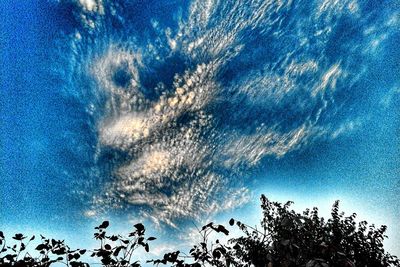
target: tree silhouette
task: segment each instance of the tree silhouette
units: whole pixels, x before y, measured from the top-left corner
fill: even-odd
[[[289,209],[292,202],[283,203],[273,202],[261,195],[261,207],[263,216],[259,230],[234,219],[228,221],[231,226],[235,225],[243,232],[242,236],[230,239],[224,243],[217,240],[212,242],[208,239],[212,231],[228,237],[229,233],[225,226],[212,223],[205,225],[199,230],[202,240],[190,248],[187,255],[177,251],[166,253],[162,259],[151,260],[146,262],[158,265],[166,265],[178,267],[222,266],[289,267],[295,266],[306,267],[379,267],[400,266],[400,262],[397,257],[384,251],[383,242],[386,237],[386,226],[376,227],[364,221],[357,223],[355,213],[346,217],[343,212],[339,212],[339,200],[334,203],[331,212],[331,217],[326,220],[318,215],[318,208],[308,209],[301,214]],[[19,232],[12,237],[15,243],[8,246],[4,235],[0,230],[0,267],[48,267],[56,262],[72,267],[88,267],[88,263],[81,261],[82,256],[90,253],[89,257],[96,259],[104,266],[115,267],[137,267],[141,266],[140,262],[134,259],[133,252],[140,248],[149,253],[149,241],[154,241],[155,237],[145,238],[145,226],[140,223],[133,226],[134,230],[126,236],[106,234],[109,221],[105,221],[95,228],[94,238],[99,241],[100,247],[92,250],[82,249],[72,249],[61,240],[49,239],[40,234],[40,244],[36,246],[37,256],[32,256],[26,250],[29,244],[35,240],[35,236],[28,238]]]
[[[331,218],[326,220],[318,215],[318,209],[306,210],[301,214],[289,209],[293,202],[282,203],[272,202],[262,195],[261,200],[261,206],[263,213],[260,230],[233,219],[228,222],[231,226],[235,225],[241,229],[244,235],[238,238],[229,239],[228,244],[222,244],[218,241],[214,244],[207,246],[207,240],[203,240],[200,244],[194,245],[190,252],[192,263],[186,263],[187,257],[180,259],[179,252],[166,254],[163,259],[151,261],[156,264],[165,263],[170,263],[174,266],[180,267],[187,266],[229,266],[284,267],[300,266],[309,267],[359,267],[400,266],[398,258],[385,252],[383,248],[383,240],[388,237],[385,235],[386,225],[376,228],[373,224],[369,226],[365,220],[357,224],[355,220],[356,214],[345,217],[343,212],[339,213],[339,200],[334,203],[331,212]],[[228,233],[221,225],[216,228],[213,224],[207,224],[201,231],[203,236],[207,237],[209,231]]]

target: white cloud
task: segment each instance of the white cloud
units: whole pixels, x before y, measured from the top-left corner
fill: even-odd
[[[101,14],[104,12],[104,9],[102,0],[79,0],[80,5],[82,6],[85,11],[92,12],[97,12]]]
[[[109,37],[109,32],[85,45],[84,31],[73,37],[77,48],[74,52],[88,51],[79,64],[87,65],[93,82],[92,87],[82,86],[83,90],[94,90],[86,95],[97,97],[96,101],[91,99],[88,108],[93,116],[98,138],[97,159],[105,151],[114,155],[125,155],[117,162],[106,162],[111,168],[109,181],[102,184],[102,191],[92,194],[93,207],[85,216],[92,216],[91,210],[138,206],[142,216],[158,224],[166,223],[174,227],[178,219],[194,218],[198,220],[224,210],[233,208],[248,202],[249,192],[244,185],[247,172],[258,166],[264,157],[281,157],[306,145],[317,137],[334,138],[358,126],[354,121],[332,129],[321,120],[335,104],[334,94],[349,77],[346,58],[332,63],[324,54],[335,25],[334,16],[326,16],[315,26],[319,16],[336,12],[359,13],[357,1],[319,1],[309,19],[289,23],[290,29],[283,28],[285,24],[278,12],[296,9],[291,1],[239,1],[197,0],[190,3],[188,19],[180,19],[178,29],[174,31],[153,20],[152,24],[159,37],[144,44],[128,36],[123,41]],[[169,71],[177,66],[170,61],[179,56],[185,69],[176,73],[172,81],[166,81],[155,72],[154,65],[161,66]],[[90,20],[89,12],[100,12],[106,2],[87,0],[79,2],[84,10],[82,17]],[[92,23],[101,23],[96,36],[101,36],[101,30],[108,30],[105,20],[98,19]],[[146,88],[148,76],[158,84],[153,88]],[[157,95],[151,99],[145,95],[146,89]],[[227,71],[236,72],[228,78]],[[253,33],[261,40],[253,39]]]

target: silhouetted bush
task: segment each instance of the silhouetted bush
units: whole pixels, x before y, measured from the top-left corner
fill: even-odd
[[[203,240],[191,247],[187,255],[178,251],[166,253],[162,259],[151,260],[146,262],[158,265],[162,264],[179,267],[224,266],[287,267],[297,266],[312,267],[361,267],[400,266],[398,258],[385,252],[383,248],[383,241],[385,237],[386,225],[377,228],[373,225],[368,226],[367,222],[362,221],[357,224],[355,220],[356,214],[345,217],[344,213],[339,213],[339,201],[334,202],[331,212],[331,218],[326,220],[318,215],[318,209],[306,210],[301,214],[289,209],[292,202],[285,203],[271,202],[262,194],[261,199],[261,206],[263,213],[260,230],[233,219],[228,222],[231,226],[235,225],[243,232],[243,236],[231,239],[224,243],[216,239],[213,243],[209,239],[210,234],[214,232],[228,236],[230,232],[222,225],[210,223],[198,230]],[[109,225],[109,221],[105,221],[95,229],[94,238],[100,242],[100,247],[93,250],[79,249],[73,250],[62,241],[41,237],[41,242],[35,249],[39,255],[34,257],[29,254],[26,249],[30,242],[34,240],[35,236],[31,237],[26,243],[27,237],[22,234],[16,234],[13,238],[17,244],[7,245],[3,232],[0,231],[0,266],[27,266],[31,267],[42,266],[47,267],[55,263],[61,263],[67,266],[76,267],[86,267],[90,264],[80,261],[81,256],[89,252],[89,257],[97,259],[104,266],[127,267],[135,267],[140,266],[139,262],[134,260],[132,256],[134,251],[141,247],[149,253],[149,242],[156,239],[153,237],[145,238],[145,227],[141,224],[134,225],[134,230],[126,236],[116,235],[108,235],[106,229]]]
[[[203,237],[203,241],[193,247],[190,251],[190,264],[187,257],[179,257],[180,251],[166,254],[163,259],[153,260],[155,264],[171,264],[178,267],[199,266],[209,265],[214,266],[244,266],[267,267],[290,267],[294,266],[315,267],[361,267],[400,266],[398,258],[385,252],[383,248],[383,240],[388,237],[385,235],[386,225],[377,228],[373,225],[368,226],[366,220],[356,224],[356,213],[345,218],[344,213],[339,213],[339,201],[334,202],[331,212],[331,218],[326,220],[318,215],[318,209],[306,210],[301,214],[289,209],[293,202],[288,202],[284,204],[269,201],[263,194],[261,200],[261,206],[263,213],[260,230],[249,226],[239,221],[232,219],[228,222],[231,226],[235,225],[241,229],[244,235],[238,238],[230,239],[227,244],[221,244],[218,240],[213,243],[207,240],[210,231],[222,232],[227,235],[228,231],[222,225],[215,225],[211,223],[203,227],[200,231]]]
[[[0,230],[0,246],[2,246],[0,253],[0,267],[11,266],[47,267],[54,263],[61,263],[71,267],[86,267],[90,264],[80,261],[81,256],[91,251],[90,257],[99,259],[103,266],[128,267],[137,267],[141,265],[132,258],[133,253],[137,248],[142,247],[148,252],[149,248],[148,242],[157,239],[154,237],[145,238],[145,228],[143,224],[138,224],[134,225],[135,229],[126,236],[116,235],[107,235],[106,229],[109,225],[109,221],[105,221],[95,229],[94,238],[100,241],[100,247],[93,250],[77,249],[73,250],[62,241],[53,239],[48,239],[41,235],[41,243],[35,249],[39,255],[35,257],[31,256],[28,252],[24,252],[31,241],[35,239],[33,235],[26,244],[24,241],[27,237],[22,234],[16,234],[13,238],[18,243],[8,247],[3,234]]]

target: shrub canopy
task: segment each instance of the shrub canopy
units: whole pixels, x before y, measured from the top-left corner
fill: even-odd
[[[292,267],[362,267],[369,266],[373,267],[400,266],[400,262],[397,257],[384,251],[383,242],[386,237],[386,226],[376,227],[364,221],[357,223],[355,213],[348,216],[339,211],[339,200],[333,204],[330,218],[326,220],[318,215],[318,208],[308,209],[300,214],[290,209],[292,202],[284,203],[272,202],[262,194],[261,199],[261,207],[263,216],[259,230],[234,219],[229,220],[230,225],[239,227],[243,235],[223,243],[218,240],[214,241],[209,240],[210,232],[216,232],[222,235],[229,235],[229,231],[222,225],[210,223],[198,230],[202,237],[202,241],[192,246],[187,254],[177,251],[166,253],[162,259],[151,260],[146,263],[158,265],[162,264],[178,267],[217,266]],[[25,251],[30,242],[34,240],[35,236],[28,239],[22,234],[16,234],[12,238],[16,243],[12,245],[7,245],[3,232],[0,231],[0,266],[43,266],[47,267],[57,262],[73,267],[90,266],[79,259],[83,255],[90,251],[90,257],[95,258],[104,266],[133,267],[141,266],[140,262],[133,259],[133,252],[140,248],[149,253],[149,242],[155,240],[155,237],[145,237],[145,228],[143,224],[134,224],[134,230],[126,236],[118,235],[108,235],[106,229],[109,225],[109,221],[105,221],[95,229],[94,238],[99,241],[100,247],[93,250],[81,249],[72,249],[62,241],[48,238],[41,236],[41,242],[35,249],[39,255],[34,257]]]

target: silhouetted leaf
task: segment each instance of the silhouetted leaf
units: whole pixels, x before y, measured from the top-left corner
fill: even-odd
[[[101,229],[106,229],[109,225],[109,221],[103,221],[101,225],[100,224],[98,228]]]
[[[107,257],[105,257],[101,259],[101,262],[105,265],[109,265],[111,262],[111,258]]]
[[[53,252],[53,254],[59,255],[63,255],[67,253],[66,248],[64,247],[60,247],[62,248],[55,249],[51,252]]]
[[[135,224],[134,227],[139,231],[137,232],[141,232],[145,231],[145,228],[143,224],[141,223],[137,223],[139,224]]]
[[[216,229],[217,232],[221,232],[225,234],[226,235],[230,234],[229,233],[229,231],[222,225],[218,225],[218,227]]]
[[[119,239],[118,236],[113,235],[113,236],[110,237],[110,240],[113,241],[117,241]]]
[[[22,236],[24,235],[20,233],[17,234],[16,233],[14,237],[11,237],[16,240],[20,241],[26,238],[27,237]]]
[[[118,247],[117,247],[113,253],[113,256],[117,257],[120,252],[123,248],[126,248],[124,246],[120,246]]]
[[[202,230],[204,230],[212,226],[213,224],[213,222],[211,222],[207,224],[202,227]]]
[[[222,256],[221,255],[220,251],[216,250],[214,250],[213,253],[212,252],[214,258],[218,259]]]
[[[36,250],[43,250],[48,249],[48,246],[44,244],[39,244],[36,248]]]

